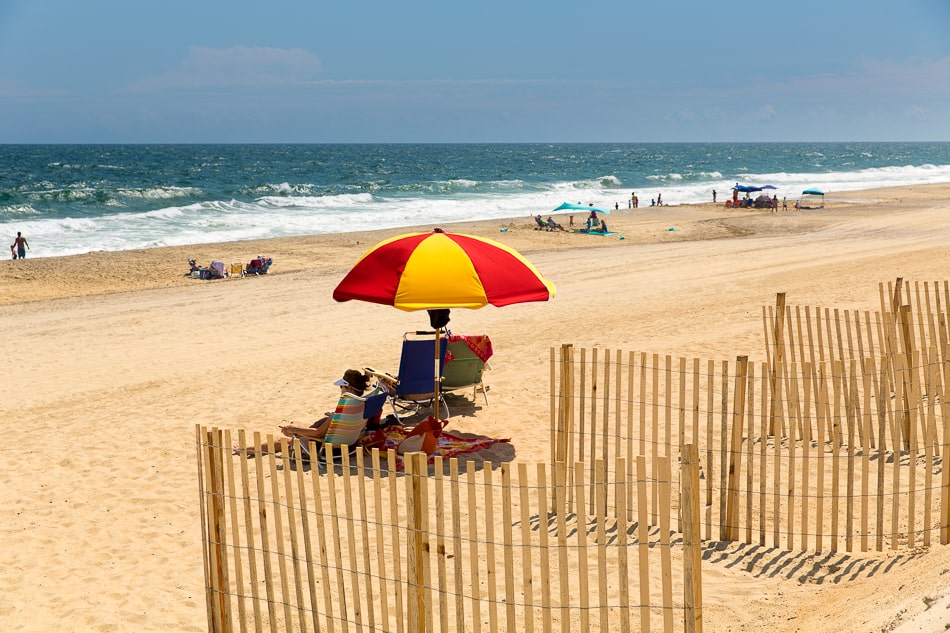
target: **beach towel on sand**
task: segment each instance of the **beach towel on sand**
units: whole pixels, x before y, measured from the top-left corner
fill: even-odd
[[[510,442],[510,438],[498,439],[484,436],[464,437],[443,430],[438,436],[436,448],[428,457],[428,463],[434,463],[434,457],[438,455],[445,459],[457,456],[461,454],[475,452],[489,447],[495,444]],[[379,430],[364,437],[363,446],[369,449],[378,448],[382,453],[390,449],[397,449],[399,445],[411,433],[411,429],[394,425]],[[403,466],[402,456],[397,454],[397,469],[401,470]]]

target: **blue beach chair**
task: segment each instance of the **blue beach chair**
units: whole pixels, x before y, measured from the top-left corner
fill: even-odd
[[[387,384],[390,390],[390,400],[396,417],[416,412],[421,408],[435,406],[435,331],[430,331],[406,332],[403,338],[398,376],[396,376],[370,368],[365,368],[365,372],[372,374],[383,383]],[[440,346],[439,373],[444,368],[447,349],[447,342],[445,336],[440,336]],[[449,418],[449,410],[440,392],[440,402],[445,412],[445,417]]]

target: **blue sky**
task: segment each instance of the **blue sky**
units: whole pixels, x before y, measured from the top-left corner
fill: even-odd
[[[441,2],[180,0],[0,0],[0,143],[411,142],[884,141],[950,141],[950,2],[946,0],[801,0],[785,3],[704,0],[541,2],[483,0],[473,3]]]

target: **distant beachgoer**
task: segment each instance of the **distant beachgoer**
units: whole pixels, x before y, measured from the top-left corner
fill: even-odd
[[[656,201],[655,199],[651,199],[651,205],[649,206],[653,207],[656,206]]]
[[[788,207],[787,206],[787,198],[783,196],[782,207],[783,207],[783,211],[786,211]]]
[[[715,189],[713,189],[712,192],[713,203],[715,204],[716,203],[717,193]]]
[[[600,226],[601,226],[600,230],[604,233],[608,233],[608,230],[607,225],[605,220],[602,220]]]
[[[615,210],[619,210],[619,203],[615,202]]]
[[[572,214],[570,215],[569,216],[569,228],[573,228],[574,226],[574,215]]]
[[[657,202],[657,206],[662,206],[661,195],[663,194],[658,194],[656,201]]]
[[[738,201],[738,197],[739,193],[738,188],[738,183],[736,183],[736,185],[733,189],[733,206],[735,206]]]
[[[773,197],[771,200],[771,204],[772,212],[777,212],[778,208],[778,206],[777,195],[773,195]]]
[[[634,209],[638,208],[638,198],[635,194],[633,197],[633,207]]]
[[[30,248],[28,243],[26,239],[22,236],[21,232],[17,232],[17,236],[14,242],[10,249],[16,248],[16,252],[14,258],[24,259],[26,256],[26,249]]]

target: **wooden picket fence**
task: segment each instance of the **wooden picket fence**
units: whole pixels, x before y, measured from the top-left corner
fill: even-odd
[[[686,442],[700,448],[704,538],[762,544],[794,550],[849,551],[930,545],[936,534],[942,544],[950,541],[950,472],[943,467],[950,417],[943,393],[948,379],[946,316],[948,284],[916,284],[914,293],[900,280],[885,291],[881,283],[882,312],[853,313],[785,306],[784,295],[778,295],[775,308],[763,308],[766,360],[757,366],[741,356],[734,363],[613,350],[575,349],[570,345],[551,349],[551,461],[601,460],[615,468],[607,478],[630,477],[630,455],[647,455],[648,468],[678,459]],[[904,299],[915,296],[920,317]],[[660,492],[653,486],[650,495],[655,500]]]
[[[251,631],[492,631],[702,631],[701,556],[698,453],[689,446],[676,471],[681,490],[672,491],[671,461],[661,459],[650,478],[644,456],[633,457],[630,478],[609,478],[603,461],[545,464],[468,462],[461,473],[458,460],[433,459],[431,466],[423,453],[406,456],[404,471],[394,452],[328,456],[331,467],[314,468],[289,458],[231,456],[231,432],[198,427],[196,432],[209,628],[212,632]],[[669,523],[676,511],[684,518],[678,535]],[[568,511],[568,496],[577,501],[574,511]],[[661,493],[651,500],[648,493],[653,486]],[[619,472],[628,472],[621,457]],[[243,430],[237,440],[245,446]]]

